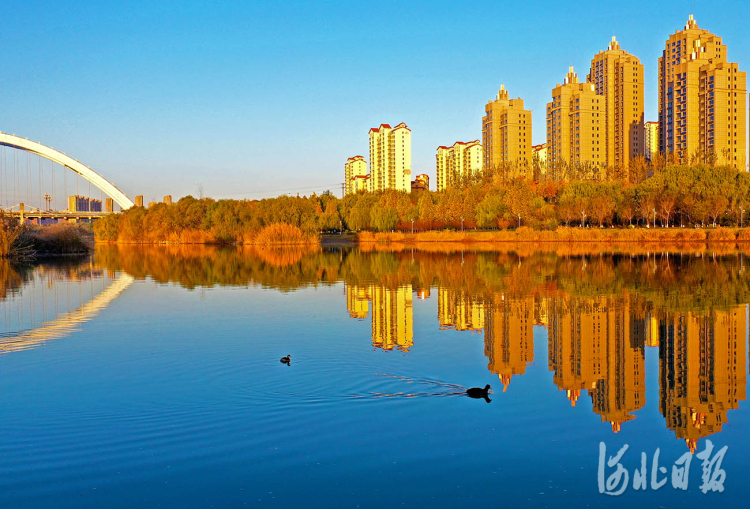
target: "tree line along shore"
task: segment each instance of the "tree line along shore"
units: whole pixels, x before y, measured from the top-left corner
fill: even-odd
[[[651,167],[648,176],[618,180],[585,178],[580,167],[576,180],[511,178],[520,169],[504,165],[458,181],[455,186],[441,192],[419,191],[408,193],[389,191],[350,194],[340,199],[330,193],[300,197],[283,196],[260,200],[230,200],[198,199],[187,196],[172,204],[157,204],[148,208],[134,207],[119,214],[108,215],[93,224],[96,241],[130,243],[295,245],[319,243],[322,233],[354,233],[341,238],[361,242],[650,242],[750,242],[750,231],[745,230],[746,213],[750,208],[750,174],[725,167],[696,164],[685,166]],[[15,239],[20,238],[19,227],[5,217],[0,235],[0,253],[8,254]],[[58,234],[64,233],[69,240],[70,231],[58,224]]]
[[[136,207],[119,214],[108,215],[94,224],[97,241],[136,243],[237,243],[263,245],[317,243],[322,232],[354,232],[359,241],[383,240],[426,241],[599,241],[609,239],[624,241],[668,240],[673,241],[750,241],[750,233],[744,231],[746,211],[750,210],[750,174],[726,167],[698,164],[650,169],[651,175],[638,181],[581,179],[571,180],[508,178],[514,168],[494,168],[464,179],[455,186],[442,192],[419,191],[411,193],[392,191],[350,194],[340,199],[328,192],[304,197],[283,196],[260,200],[226,200],[198,199],[188,196],[171,205],[157,204],[149,208]]]

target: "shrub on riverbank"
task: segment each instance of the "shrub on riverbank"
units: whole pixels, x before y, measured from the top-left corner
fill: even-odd
[[[0,258],[4,258],[12,255],[14,250],[14,246],[17,246],[17,240],[20,233],[20,228],[17,221],[13,218],[7,217],[0,211]]]
[[[94,236],[89,226],[63,223],[46,226],[27,226],[23,228],[19,238],[19,243],[24,246],[28,253],[33,255],[62,254],[80,254],[87,253],[93,249]]]
[[[284,223],[275,223],[264,228],[256,235],[252,239],[251,243],[257,245],[306,245],[313,244],[318,242],[318,237],[315,235],[306,234],[298,227]]]

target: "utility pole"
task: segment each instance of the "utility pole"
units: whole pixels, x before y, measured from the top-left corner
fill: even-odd
[[[342,199],[344,198],[345,194],[345,187],[346,183],[342,183],[341,185]]]

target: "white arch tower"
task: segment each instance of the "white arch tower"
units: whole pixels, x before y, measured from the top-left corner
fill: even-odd
[[[21,137],[0,132],[0,145],[6,146],[36,154],[62,166],[80,175],[110,197],[124,210],[134,206],[133,202],[121,191],[117,187],[102,176],[87,166],[61,152],[37,142],[32,141]]]

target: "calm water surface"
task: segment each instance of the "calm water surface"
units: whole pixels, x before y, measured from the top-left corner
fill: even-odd
[[[203,507],[603,507],[713,505],[727,508],[747,504],[750,418],[746,397],[750,286],[744,254],[728,248],[673,252],[593,253],[558,250],[459,251],[455,246],[428,246],[427,250],[250,250],[246,249],[99,247],[94,257],[28,266],[0,262],[0,508]],[[600,494],[597,478],[601,442],[610,456],[629,445],[620,462],[629,475],[628,489],[619,498]],[[723,446],[724,491],[702,493],[701,453],[713,442],[712,459]],[[691,460],[686,491],[672,487],[672,467],[685,453]],[[650,486],[654,452],[658,447],[667,482],[657,491]],[[634,470],[641,467],[641,452],[647,454],[647,490],[633,490]],[[461,395],[465,387],[492,385],[491,403]],[[278,362],[291,353],[291,366]],[[606,466],[605,479],[617,470]]]

